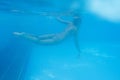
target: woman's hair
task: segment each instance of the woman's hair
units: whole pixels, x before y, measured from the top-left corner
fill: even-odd
[[[81,22],[81,16],[80,11],[77,10],[77,11],[72,12],[73,20],[73,22],[75,26],[79,26]]]

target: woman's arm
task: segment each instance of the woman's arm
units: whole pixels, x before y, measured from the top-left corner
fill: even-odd
[[[62,23],[69,24],[73,22],[63,20],[63,19],[59,17],[55,18],[60,22]]]

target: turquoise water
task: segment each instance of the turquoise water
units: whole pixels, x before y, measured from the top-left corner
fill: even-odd
[[[120,75],[119,77],[120,71],[120,58],[119,60],[120,54],[120,36],[119,38],[120,30],[120,20],[116,21],[108,20],[111,18],[102,18],[102,17],[92,13],[86,10],[89,10],[84,7],[88,4],[87,0],[81,1],[83,0],[63,0],[65,1],[55,0],[52,1],[48,0],[19,0],[21,1],[13,0],[1,0],[0,3],[0,59],[0,80],[120,80]],[[78,36],[79,44],[81,52],[80,53],[80,57],[77,56],[78,52],[74,43],[74,40],[72,36],[67,37],[66,39],[58,44],[50,45],[44,45],[38,44],[20,37],[14,35],[13,32],[24,32],[37,35],[60,32],[64,30],[67,26],[63,24],[56,20],[56,16],[52,15],[48,16],[43,15],[43,12],[52,13],[57,13],[57,14],[66,12],[70,10],[76,10],[76,8],[80,10],[81,16],[82,21],[79,27]],[[70,16],[68,16],[63,18],[70,21],[71,20]]]

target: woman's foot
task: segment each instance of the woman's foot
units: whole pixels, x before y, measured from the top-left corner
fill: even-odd
[[[22,32],[13,32],[14,35],[20,36],[26,33]]]

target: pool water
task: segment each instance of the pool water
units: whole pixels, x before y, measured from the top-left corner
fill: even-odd
[[[120,2],[119,0],[112,0],[108,2],[99,0],[62,0],[64,1],[58,0],[19,0],[21,1],[13,0],[1,0],[0,3],[0,80],[120,80],[120,63],[120,36],[119,38],[120,30],[120,17],[119,13],[120,9],[116,6],[119,6]],[[63,13],[68,13],[75,10],[79,10],[81,17],[81,21],[78,32],[77,37],[79,47],[80,49],[80,53],[76,48],[74,37],[73,35],[70,35],[60,42],[56,44],[42,45],[20,37],[13,34],[15,32],[23,32],[36,35],[37,36],[45,34],[49,34],[62,32],[64,29],[68,27],[66,24],[63,24],[56,20],[56,17]],[[72,17],[71,15],[64,15],[63,18],[64,20],[71,21]],[[110,3],[112,6],[111,8]],[[77,55],[80,54],[80,56]]]

